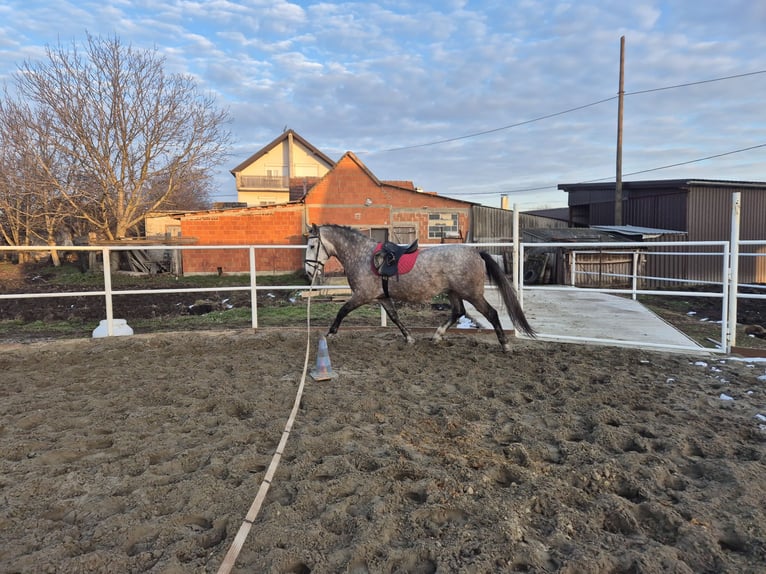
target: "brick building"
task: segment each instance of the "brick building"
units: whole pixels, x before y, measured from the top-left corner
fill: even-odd
[[[181,236],[189,240],[194,237],[198,245],[306,245],[305,231],[309,225],[331,223],[353,226],[380,241],[388,239],[400,243],[407,243],[417,238],[421,244],[465,241],[470,228],[471,210],[474,204],[417,190],[411,182],[379,180],[352,152],[348,152],[299,199],[282,204],[190,213],[179,216]],[[249,268],[248,250],[185,250],[183,256],[183,269],[186,274],[224,272],[231,273],[246,272]],[[299,270],[303,267],[303,250],[275,249],[256,249],[256,268],[259,273],[281,273]],[[328,272],[340,269],[329,267]]]

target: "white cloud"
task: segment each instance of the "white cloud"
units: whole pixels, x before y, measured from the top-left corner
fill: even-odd
[[[23,59],[43,57],[42,46],[84,37],[85,31],[105,35],[117,34],[136,48],[158,48],[167,58],[170,71],[194,74],[204,89],[215,91],[220,105],[231,108],[237,145],[231,165],[221,166],[221,196],[234,199],[234,183],[227,170],[276,137],[287,124],[334,158],[351,149],[382,179],[408,179],[429,190],[499,206],[499,192],[547,185],[549,190],[510,196],[531,209],[537,202],[564,204],[567,195],[555,190],[558,183],[609,177],[614,171],[616,132],[616,100],[548,119],[439,145],[384,151],[494,130],[617,95],[620,34],[626,36],[626,91],[631,92],[764,69],[762,54],[766,51],[766,9],[762,2],[685,2],[646,0],[632,2],[529,0],[518,2],[475,1],[289,2],[283,0],[142,2],[110,1],[84,3],[59,0],[39,6],[14,0],[0,8],[0,78],[7,79]],[[760,95],[766,91],[766,74],[745,78],[626,97],[623,165],[626,172],[676,163],[762,143],[766,119]],[[763,150],[648,174],[652,177],[717,177],[729,179],[764,179]]]

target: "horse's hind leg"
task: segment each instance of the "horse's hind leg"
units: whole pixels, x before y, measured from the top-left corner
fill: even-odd
[[[510,352],[510,347],[506,335],[503,329],[497,312],[486,300],[482,295],[481,297],[474,300],[469,300],[474,307],[485,316],[487,320],[491,323],[504,352]]]
[[[408,344],[412,344],[416,341],[411,335],[408,330],[401,322],[398,316],[398,313],[392,299],[388,298],[381,298],[379,301],[380,304],[394,323],[396,324],[405,338]]]
[[[465,313],[465,309],[462,298],[458,297],[455,293],[449,291],[448,295],[451,307],[451,316],[445,323],[438,327],[433,337],[433,342],[438,342],[442,340],[444,335],[450,327],[451,328]]]

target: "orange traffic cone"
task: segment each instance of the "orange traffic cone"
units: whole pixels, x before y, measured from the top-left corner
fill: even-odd
[[[318,354],[315,368],[310,373],[311,377],[316,381],[330,380],[338,376],[332,369],[328,351],[327,343],[325,337],[321,334],[318,345]]]

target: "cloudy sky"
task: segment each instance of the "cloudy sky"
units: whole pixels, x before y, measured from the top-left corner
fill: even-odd
[[[7,83],[21,62],[43,60],[45,46],[84,40],[85,34],[117,37],[136,48],[156,49],[166,57],[167,71],[193,74],[201,89],[214,93],[218,106],[230,109],[234,142],[228,162],[220,167],[214,201],[235,201],[234,179],[228,171],[290,127],[335,160],[351,150],[381,179],[410,180],[427,191],[498,207],[503,194],[523,209],[565,206],[567,199],[557,184],[615,179],[620,37],[626,38],[623,156],[624,181],[680,177],[766,181],[766,2],[750,0],[634,0],[630,2],[529,0],[385,0],[378,2],[227,0],[128,1],[124,0],[5,0],[0,6],[0,82]]]

